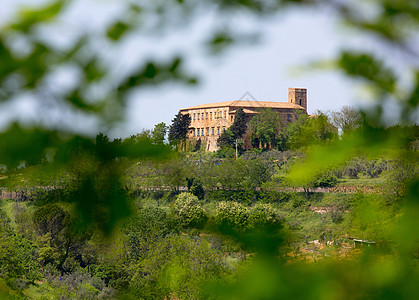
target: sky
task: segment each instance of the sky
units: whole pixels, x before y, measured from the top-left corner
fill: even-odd
[[[157,89],[144,89],[133,95],[127,115],[127,127],[121,129],[121,133],[126,132],[134,133],[142,128],[150,129],[159,122],[169,123],[180,109],[200,104],[236,100],[240,99],[247,91],[259,101],[287,101],[288,87],[303,87],[308,89],[308,112],[313,113],[318,110],[338,110],[345,105],[358,106],[356,85],[337,72],[315,71],[307,66],[318,59],[331,59],[345,44],[345,38],[340,33],[340,26],[336,20],[325,15],[317,15],[310,11],[300,11],[282,14],[275,18],[257,23],[258,29],[262,34],[259,42],[235,45],[220,56],[214,57],[200,52],[194,43],[183,43],[184,37],[193,42],[202,28],[196,28],[172,33],[170,39],[165,42],[165,49],[180,49],[188,54],[188,67],[200,75],[200,84],[195,87],[186,87],[175,84],[168,84]]]
[[[115,48],[106,49],[110,64],[114,65],[117,74],[129,72],[139,61],[149,58],[167,59],[174,53],[182,53],[186,59],[186,68],[199,77],[199,85],[192,87],[174,83],[167,83],[162,86],[139,89],[131,94],[125,116],[125,122],[109,133],[113,137],[125,137],[139,132],[143,129],[152,129],[154,125],[163,122],[169,125],[179,109],[206,103],[237,100],[248,91],[259,101],[287,101],[287,87],[302,87],[308,89],[308,114],[318,111],[337,111],[344,105],[357,106],[367,98],[355,81],[349,80],[337,71],[314,70],[309,66],[317,60],[330,60],[346,47],[367,49],[376,47],[376,41],[364,37],[344,27],[329,10],[290,9],[272,17],[263,19],[239,15],[227,24],[234,29],[241,29],[257,33],[259,37],[258,41],[250,41],[234,45],[222,54],[216,56],[209,54],[202,46],[202,42],[219,18],[210,13],[201,16],[190,25],[173,29],[167,34],[132,35]],[[50,35],[54,42],[64,44],[83,31],[102,28],[122,12],[121,2],[108,0],[76,0],[70,10],[64,15],[56,33]],[[13,112],[28,118],[35,117],[37,111],[34,103],[27,99],[16,103],[0,113],[4,124]],[[30,4],[46,2],[42,0],[18,0],[5,3],[0,13],[0,24],[12,16],[18,4]],[[71,124],[82,129],[95,127],[87,122],[70,120]],[[66,119],[57,115],[57,119]]]

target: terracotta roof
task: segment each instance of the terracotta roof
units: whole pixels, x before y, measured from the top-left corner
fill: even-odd
[[[259,112],[252,110],[250,110],[245,108],[243,109],[244,113],[249,114],[258,114]],[[230,111],[229,114],[235,114],[237,110],[232,110],[234,111]]]
[[[232,107],[255,108],[283,108],[300,109],[304,109],[304,107],[292,103],[284,102],[280,102],[258,101],[241,101],[238,100],[234,101],[220,102],[216,103],[204,104],[191,107],[182,109],[180,110],[183,111],[197,109],[203,109],[223,107]]]

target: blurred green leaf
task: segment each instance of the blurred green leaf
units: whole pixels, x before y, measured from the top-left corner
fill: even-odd
[[[345,71],[349,76],[362,78],[374,84],[383,90],[392,93],[395,91],[396,80],[396,76],[392,70],[384,66],[384,62],[377,59],[371,54],[361,53],[355,53],[351,51],[346,51],[341,53],[340,58],[338,63],[339,67]]]
[[[54,1],[43,6],[38,8],[32,8],[34,7],[22,9],[18,12],[18,21],[10,26],[12,29],[24,32],[28,32],[33,26],[46,22],[50,21],[57,17],[62,10],[68,2],[67,0],[57,0],[59,1]]]
[[[130,28],[130,26],[124,22],[118,21],[110,27],[107,33],[108,38],[109,38],[114,41],[118,41],[120,38],[124,36]]]
[[[101,79],[105,76],[106,72],[100,65],[100,63],[97,58],[92,58],[83,66],[84,73],[88,82],[91,82],[96,81]]]
[[[39,157],[43,156],[45,149],[51,145],[51,141],[54,139],[55,133],[37,128],[25,129],[15,123],[6,131],[0,134],[0,163],[5,165],[9,168],[16,168],[20,164],[37,156]]]

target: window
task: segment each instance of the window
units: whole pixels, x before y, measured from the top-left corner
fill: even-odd
[[[196,114],[194,112],[193,116],[193,120],[196,120]]]
[[[204,113],[202,113],[201,116],[202,118],[200,119],[204,120]]]
[[[206,112],[206,119],[208,119],[208,112]]]
[[[196,133],[194,128],[193,131],[193,135],[195,138]]]
[[[234,116],[231,116],[231,122],[233,122]]]
[[[206,131],[206,135],[209,136],[209,128],[207,126]]]
[[[228,118],[227,117],[227,113],[228,112],[224,111],[224,119]]]
[[[226,130],[225,126],[223,126],[223,132],[227,131]]]
[[[299,99],[299,105],[303,104],[302,103],[302,99]]]
[[[210,119],[212,119],[212,112],[210,112]]]
[[[200,118],[200,114],[198,112],[197,116],[197,120],[201,119]]]
[[[217,127],[217,134],[220,135],[220,127]]]
[[[212,135],[214,135],[214,127],[212,127]]]
[[[199,138],[200,134],[200,129],[198,127],[197,131],[197,135]]]

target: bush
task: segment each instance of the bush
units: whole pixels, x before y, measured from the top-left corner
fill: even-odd
[[[237,202],[229,202],[223,201],[218,204],[216,211],[216,221],[219,226],[221,230],[226,231],[224,230],[245,231],[248,227],[248,223],[249,213],[247,208],[241,204]]]
[[[279,214],[279,211],[275,209],[269,204],[264,204],[258,203],[249,210],[249,227],[254,228],[269,229],[267,230],[277,229],[281,228],[282,218]]]
[[[358,178],[358,174],[365,171],[365,161],[358,158],[354,159],[347,164],[344,171],[344,174],[350,178],[354,179]]]
[[[382,161],[380,161],[374,160],[370,161],[366,169],[366,172],[369,177],[370,175],[370,178],[375,178],[379,176],[383,171],[387,170],[387,165],[386,163]]]
[[[242,190],[234,190],[236,191],[228,190],[213,190],[207,192],[206,199],[208,202],[215,201],[213,202],[229,201],[233,201],[241,203],[247,205],[251,205],[256,202],[271,203],[279,203],[286,202],[291,198],[292,193],[288,192],[268,191]]]
[[[270,204],[265,204],[257,203],[254,207],[248,208],[237,202],[226,202],[224,201],[219,203],[216,210],[216,221],[222,231],[231,230],[241,232],[249,231],[255,229],[271,230],[281,228],[282,218],[279,214],[278,210],[274,209]]]
[[[221,147],[215,154],[216,156],[220,158],[231,158],[235,157],[235,150],[231,148],[227,147]]]
[[[189,227],[202,229],[205,225],[208,218],[206,211],[201,206],[199,203],[198,198],[194,195],[190,193],[182,193],[177,196],[174,206],[174,210],[182,225],[187,228]]]
[[[324,174],[318,178],[314,183],[314,187],[333,187],[337,184],[339,180],[338,179],[335,175],[329,174]]]

